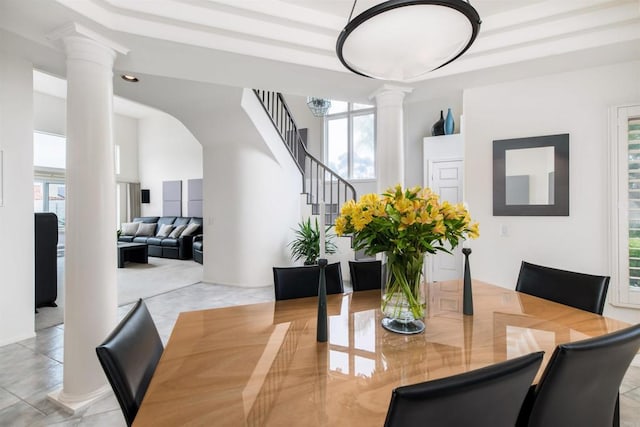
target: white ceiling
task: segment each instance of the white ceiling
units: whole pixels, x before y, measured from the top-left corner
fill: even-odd
[[[27,56],[39,68],[53,74],[64,75],[64,58],[60,48],[47,39],[48,34],[73,20],[128,48],[130,53],[118,56],[115,66],[117,72],[137,73],[225,85],[271,89],[293,94],[325,96],[342,99],[363,100],[384,82],[350,74],[340,63],[335,54],[335,42],[349,15],[353,2],[349,0],[0,0],[0,48]],[[453,63],[433,72],[425,80],[409,83],[414,89],[412,97],[432,97],[448,90],[459,90],[470,85],[490,84],[498,79],[513,79],[615,62],[640,59],[640,0],[473,0],[472,4],[478,11],[483,21],[478,39],[467,53]],[[374,0],[358,0],[355,15],[380,1]]]

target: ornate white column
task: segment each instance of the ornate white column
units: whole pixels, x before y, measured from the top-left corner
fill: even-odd
[[[377,186],[378,192],[383,192],[388,188],[399,184],[404,186],[404,131],[403,116],[403,101],[406,94],[411,92],[412,88],[390,85],[384,85],[371,95],[370,99],[375,98],[377,110],[376,115],[376,151],[377,173]]]
[[[64,341],[63,388],[49,395],[51,399],[71,412],[75,412],[103,395],[110,389],[95,353],[95,347],[109,334],[117,320],[116,231],[115,176],[113,134],[113,64],[117,51],[127,53],[125,49],[76,24],[72,24],[56,32],[51,38],[63,41],[67,59],[67,107],[65,256]]]

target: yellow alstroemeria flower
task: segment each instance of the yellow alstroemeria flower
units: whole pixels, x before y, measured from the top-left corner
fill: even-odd
[[[353,200],[349,200],[342,206],[341,211],[341,215],[346,216],[353,216],[353,214],[356,209],[356,202]]]
[[[396,210],[402,214],[408,212],[413,209],[413,204],[411,200],[404,198],[400,199],[402,200],[396,200],[394,204],[393,205]]]
[[[477,223],[472,224],[469,228],[468,236],[473,239],[475,239],[479,237],[479,223],[475,222]]]
[[[455,213],[452,206],[451,205],[448,201],[445,201],[441,204],[440,209],[440,213],[447,219],[452,219],[452,218],[455,214]]]
[[[477,238],[479,234],[478,223],[473,223],[469,213],[462,203],[452,204],[447,201],[440,202],[439,196],[429,189],[418,186],[403,190],[400,185],[389,188],[385,194],[365,194],[357,201],[350,200],[341,207],[341,214],[335,221],[335,233],[340,236],[351,232],[357,244],[361,245],[371,239],[375,239],[381,250],[392,250],[399,245],[413,245],[419,250],[424,251],[428,248],[437,248],[452,240],[458,242],[463,238]],[[382,237],[389,242],[387,247],[379,241]],[[413,229],[419,234],[414,236]]]
[[[431,224],[433,221],[428,211],[424,210],[423,210],[419,215],[417,219],[418,222],[424,224]]]
[[[421,186],[417,185],[410,189],[409,191],[412,195],[416,196],[421,192],[422,188]]]
[[[334,227],[335,231],[338,236],[342,236],[343,235],[347,225],[347,219],[342,216],[338,216],[340,217],[336,218]]]
[[[370,215],[364,215],[360,214],[355,216],[351,218],[351,222],[353,226],[355,231],[362,231],[368,223],[369,224],[372,220],[372,216]]]
[[[375,207],[373,212],[374,216],[381,217],[385,217],[387,216],[386,209],[387,203],[381,200],[380,200]]]
[[[407,226],[413,225],[416,221],[416,215],[414,211],[410,211],[405,215],[401,217],[401,223]]]
[[[361,197],[360,202],[359,202],[363,208],[364,207],[371,209],[375,209],[379,203],[380,199],[378,195],[374,193],[370,193],[365,195]]]

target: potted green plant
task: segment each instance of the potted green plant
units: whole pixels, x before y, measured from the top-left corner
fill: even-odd
[[[306,221],[299,222],[298,228],[295,232],[295,239],[289,243],[292,257],[294,261],[304,258],[304,265],[312,265],[316,264],[320,254],[320,235],[317,217],[315,220],[315,226],[311,225],[310,217]],[[327,227],[325,234],[325,254],[335,254],[337,250],[337,246],[333,242],[334,234],[329,233],[330,227]]]

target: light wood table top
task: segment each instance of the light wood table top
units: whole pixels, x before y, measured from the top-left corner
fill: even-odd
[[[556,345],[600,335],[627,327],[626,323],[506,289],[473,281],[474,316],[462,316],[461,281],[430,284],[426,330],[422,334],[406,336],[386,331],[380,325],[380,291],[370,291],[328,296],[329,343],[316,342],[317,297],[181,313],[135,420],[134,426],[221,425],[238,426],[383,426],[392,391],[395,387],[450,376],[539,350],[546,351],[541,372]]]

